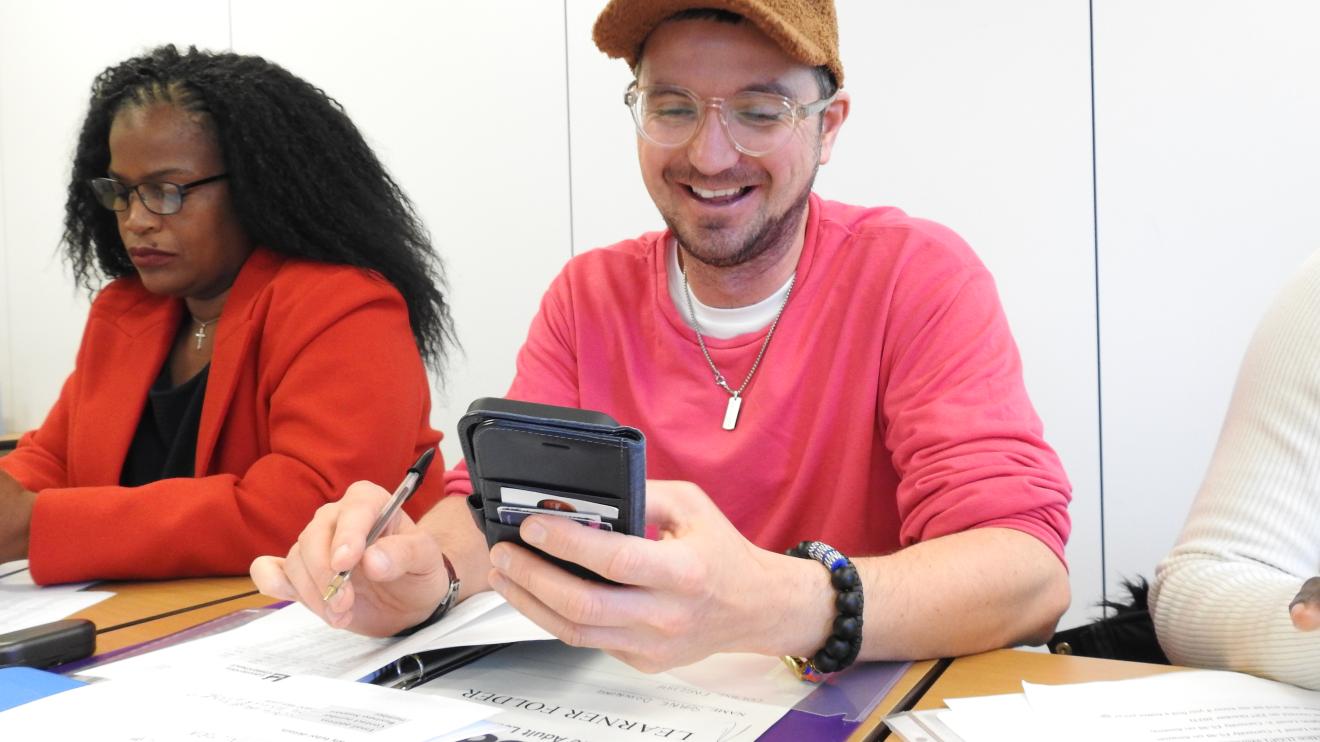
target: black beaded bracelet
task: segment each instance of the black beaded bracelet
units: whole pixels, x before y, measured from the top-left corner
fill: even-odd
[[[816,682],[823,680],[825,674],[843,670],[854,662],[861,651],[864,600],[861,581],[855,567],[850,560],[835,549],[819,541],[804,541],[785,552],[791,556],[819,561],[831,571],[831,583],[836,591],[835,605],[836,613],[831,635],[827,639],[824,646],[810,658],[785,656],[784,661],[801,679]]]

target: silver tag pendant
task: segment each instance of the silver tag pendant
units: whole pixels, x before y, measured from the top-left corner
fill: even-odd
[[[734,430],[736,426],[740,411],[742,400],[740,396],[735,394],[730,397],[726,409],[722,426],[723,430]]]

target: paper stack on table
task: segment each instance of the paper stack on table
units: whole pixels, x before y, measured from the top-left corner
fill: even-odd
[[[28,571],[26,559],[0,564],[0,633],[5,633],[62,619],[113,596],[113,592],[87,591],[82,589],[93,583],[81,583],[42,587],[35,585]]]
[[[1147,742],[1257,740],[1288,742],[1320,742],[1320,692],[1232,672],[1186,671],[1128,680],[1050,686],[1026,683],[1022,694],[946,700],[947,709],[903,713],[886,721],[897,736],[908,742],[1041,742],[1058,740]]]
[[[548,639],[552,636],[517,612],[498,593],[486,592],[475,595],[455,607],[443,620],[406,638],[373,638],[330,627],[304,606],[296,603],[238,628],[108,664],[80,670],[78,675],[107,679],[123,679],[151,673],[214,670],[252,676],[307,675],[358,681],[398,659],[421,651],[460,646],[530,640]]]
[[[0,740],[52,738],[150,742],[191,738],[242,740],[248,742],[315,739],[330,742],[439,742],[479,738],[500,728],[483,721],[498,710],[476,702],[411,694],[354,681],[406,654],[433,648],[549,637],[494,593],[484,593],[462,603],[438,624],[405,639],[374,639],[329,627],[302,605],[292,605],[234,629],[81,671],[78,676],[97,681],[0,712]]]
[[[89,684],[31,702],[0,713],[0,737],[7,740],[82,739],[103,742],[162,742],[185,739],[238,740],[245,742],[420,742],[449,742],[467,739],[498,728],[481,722],[495,711],[480,704],[404,693],[367,684],[304,676],[272,680],[230,675],[199,674],[184,677],[169,675]]]
[[[74,670],[89,685],[0,712],[0,740],[29,738],[34,729],[58,728],[70,738],[149,741],[185,738],[204,733],[245,742],[310,738],[342,742],[399,740],[567,738],[597,741],[663,738],[702,742],[748,740],[792,722],[777,739],[841,738],[842,733],[822,731],[859,723],[908,664],[868,662],[817,686],[797,681],[775,657],[728,654],[656,675],[644,674],[599,651],[569,648],[557,642],[537,642],[551,637],[496,594],[488,592],[468,598],[436,624],[405,638],[372,638],[329,627],[304,606],[294,605],[245,617],[218,633],[188,631],[142,647],[149,651]],[[393,666],[396,659],[447,648],[522,641],[408,693],[355,681],[380,678],[376,671]],[[489,716],[480,729],[468,725]]]
[[[694,742],[753,741],[818,687],[793,677],[778,658],[747,654],[716,654],[696,664],[656,674],[643,673],[599,651],[566,646],[558,642],[535,642],[511,647],[414,689],[413,693],[432,697],[482,702],[500,713],[491,719],[507,727],[501,739],[589,740],[593,742],[639,742],[650,738]]]

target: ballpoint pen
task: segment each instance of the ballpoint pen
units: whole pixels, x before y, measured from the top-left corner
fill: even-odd
[[[466,665],[510,645],[509,643],[450,647],[411,654],[400,658],[365,679],[369,683],[386,687],[408,690]]]
[[[364,548],[371,546],[397,512],[419,486],[434,456],[434,448],[428,448],[408,471],[404,478],[380,512],[366,538]],[[327,586],[323,594],[323,601],[329,601],[349,578],[353,568],[351,567],[338,573]]]

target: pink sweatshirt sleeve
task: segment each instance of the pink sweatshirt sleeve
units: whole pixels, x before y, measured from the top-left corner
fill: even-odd
[[[989,273],[952,232],[947,235],[966,251],[962,260],[949,260],[960,252],[923,251],[903,269],[913,271],[912,279],[898,283],[887,331],[891,351],[879,413],[885,427],[885,442],[901,480],[896,494],[902,526],[899,538],[904,545],[977,527],[1008,527],[1036,536],[1062,560],[1071,524],[1067,512],[1071,489],[1058,457],[1042,438],[1042,425],[1028,398],[1022,378],[1021,361]]]

